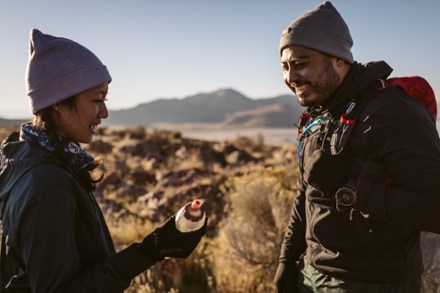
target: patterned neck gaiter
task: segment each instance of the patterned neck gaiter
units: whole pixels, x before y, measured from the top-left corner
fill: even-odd
[[[70,164],[78,168],[78,170],[87,169],[95,164],[95,159],[83,149],[81,148],[79,144],[62,135],[58,135],[62,148],[68,159]],[[55,150],[53,146],[50,142],[47,134],[45,130],[40,127],[36,126],[29,122],[22,124],[20,132],[20,141],[32,141],[38,143],[45,148],[50,151],[54,151]]]

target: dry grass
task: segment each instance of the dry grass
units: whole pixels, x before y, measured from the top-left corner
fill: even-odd
[[[118,250],[140,240],[193,196],[203,195],[209,201],[209,231],[194,253],[187,260],[171,259],[157,264],[133,280],[126,293],[207,293],[274,292],[273,279],[284,230],[290,215],[291,204],[294,198],[296,179],[298,174],[295,145],[289,143],[278,146],[269,145],[265,135],[244,136],[240,135],[223,140],[212,141],[205,145],[192,141],[198,148],[190,148],[191,144],[179,132],[151,130],[140,127],[131,129],[100,128],[95,140],[112,150],[104,154],[91,150],[92,155],[103,155],[104,163],[101,170],[107,176],[95,192]],[[427,263],[429,271],[424,280],[428,292],[440,292],[438,281],[438,265],[432,261]],[[225,164],[207,161],[206,152],[214,152],[218,155],[228,148],[236,150],[225,155]],[[0,128],[0,140],[7,136],[14,128]],[[162,190],[165,176],[170,187],[177,183],[184,184]],[[179,171],[190,177],[172,179]],[[432,245],[439,247],[438,238],[430,237]],[[244,154],[253,159],[244,163],[241,159]],[[426,254],[425,258],[433,256]]]
[[[216,257],[211,260],[219,292],[270,292],[274,290],[272,283],[273,277],[278,264],[278,257],[284,230],[287,224],[291,205],[294,198],[294,192],[292,184],[285,186],[280,179],[286,177],[290,177],[286,172],[272,169],[267,170],[262,168],[253,171],[240,178],[231,178],[228,197],[227,216],[219,227],[219,236],[214,240],[213,253]]]

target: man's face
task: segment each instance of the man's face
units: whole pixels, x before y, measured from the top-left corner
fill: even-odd
[[[298,97],[299,104],[306,107],[320,105],[335,91],[342,82],[342,78],[336,70],[337,66],[337,62],[341,62],[337,58],[332,57],[315,50],[300,46],[288,46],[282,50],[281,59],[281,63],[283,71],[283,78],[285,83]]]

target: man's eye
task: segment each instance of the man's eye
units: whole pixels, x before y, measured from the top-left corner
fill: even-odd
[[[281,67],[283,71],[287,71],[288,69],[288,65],[286,63],[282,63],[281,66]]]
[[[301,61],[297,61],[299,62],[295,62],[293,65],[294,68],[296,69],[300,69],[304,68],[307,64],[308,63]]]

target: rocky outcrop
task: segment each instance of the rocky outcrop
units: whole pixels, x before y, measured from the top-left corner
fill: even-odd
[[[224,192],[220,191],[228,176],[243,174],[247,168],[252,168],[261,163],[262,159],[256,157],[249,151],[237,146],[232,142],[211,142],[193,139],[187,139],[178,134],[171,132],[160,132],[147,133],[144,129],[138,128],[132,131],[123,130],[119,132],[114,130],[103,131],[99,133],[102,137],[97,139],[88,147],[88,151],[96,155],[105,155],[102,170],[106,175],[98,185],[95,193],[103,209],[119,217],[128,215],[154,222],[159,222],[173,214],[185,203],[196,198],[204,199],[206,208],[210,215],[210,225],[214,225],[222,216],[224,200],[222,196]],[[107,136],[111,136],[118,142],[113,145],[103,140]]]

